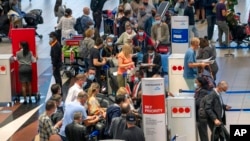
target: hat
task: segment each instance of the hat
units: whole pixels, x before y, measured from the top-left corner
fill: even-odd
[[[129,122],[133,122],[131,123],[136,122],[136,117],[134,113],[130,112],[129,112],[126,117],[126,121]]]
[[[52,32],[48,35],[52,37],[57,37],[57,33],[56,32]]]

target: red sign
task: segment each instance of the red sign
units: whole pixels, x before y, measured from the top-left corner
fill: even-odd
[[[184,66],[179,65],[178,67],[178,65],[174,65],[173,67],[172,65],[172,70],[175,71],[180,71],[184,70]]]
[[[143,113],[146,114],[160,114],[165,113],[165,98],[163,94],[161,95],[143,95]]]
[[[71,46],[80,46],[80,44],[81,40],[71,39],[69,39],[65,41],[66,43],[66,45]]]
[[[172,117],[191,117],[191,107],[189,106],[182,106],[178,107],[172,107]]]
[[[28,42],[30,51],[32,52],[34,56],[37,56],[36,50],[35,33],[35,29],[33,28],[14,28],[11,30],[12,38],[12,50],[13,56],[16,56],[16,52],[20,50],[20,46],[19,46],[21,41],[24,41]],[[32,94],[36,94],[38,91],[38,80],[37,67],[37,63],[35,62],[33,63],[32,64],[32,83],[31,81],[32,87]],[[18,67],[18,62],[16,61],[15,60],[14,65],[15,80],[19,80]],[[20,81],[16,81],[16,93],[19,94],[21,93],[21,83]],[[39,58],[39,55],[38,56]]]

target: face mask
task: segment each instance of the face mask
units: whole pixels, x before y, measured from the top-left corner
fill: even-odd
[[[107,42],[107,43],[108,46],[112,46],[114,44],[111,42]]]
[[[54,39],[50,37],[49,40],[49,42],[52,42],[53,40]]]
[[[138,76],[137,78],[136,76],[134,79],[135,82],[138,82],[139,80]]]
[[[56,113],[57,111],[57,107],[54,112],[52,113]]]
[[[148,2],[143,2],[143,3],[146,7],[148,4]]]
[[[94,27],[94,25],[90,25],[89,28],[93,29]]]
[[[138,32],[139,36],[143,36],[144,32]]]
[[[227,94],[225,93],[227,92],[223,91],[219,93],[222,95]]]
[[[194,88],[198,88],[198,87],[197,83],[194,83]]]
[[[63,107],[64,103],[62,100],[59,106],[59,107]]]
[[[150,57],[151,56],[154,55],[154,52],[150,53],[148,53]]]
[[[160,20],[157,20],[153,23],[158,24],[162,23],[161,22]]]
[[[82,86],[84,88],[87,84],[87,82],[85,81]]]
[[[133,19],[132,15],[129,19],[130,19],[131,22]]]
[[[133,31],[130,29],[125,31],[128,33],[131,33]]]
[[[88,76],[88,79],[92,81],[94,80],[95,76],[96,75],[92,75],[92,74]]]

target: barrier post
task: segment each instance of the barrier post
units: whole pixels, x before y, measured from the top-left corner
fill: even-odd
[[[148,141],[167,141],[167,136],[166,119],[165,90],[164,83],[164,79],[162,78],[143,78],[142,81],[142,104],[143,124],[143,129],[145,136],[145,140]]]

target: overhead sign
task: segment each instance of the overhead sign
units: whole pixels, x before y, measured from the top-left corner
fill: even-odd
[[[165,98],[165,94],[164,79],[162,78],[143,78],[142,81],[142,105],[143,123],[143,127],[146,141],[153,141],[155,140],[166,141],[167,137],[166,122],[166,111]]]

